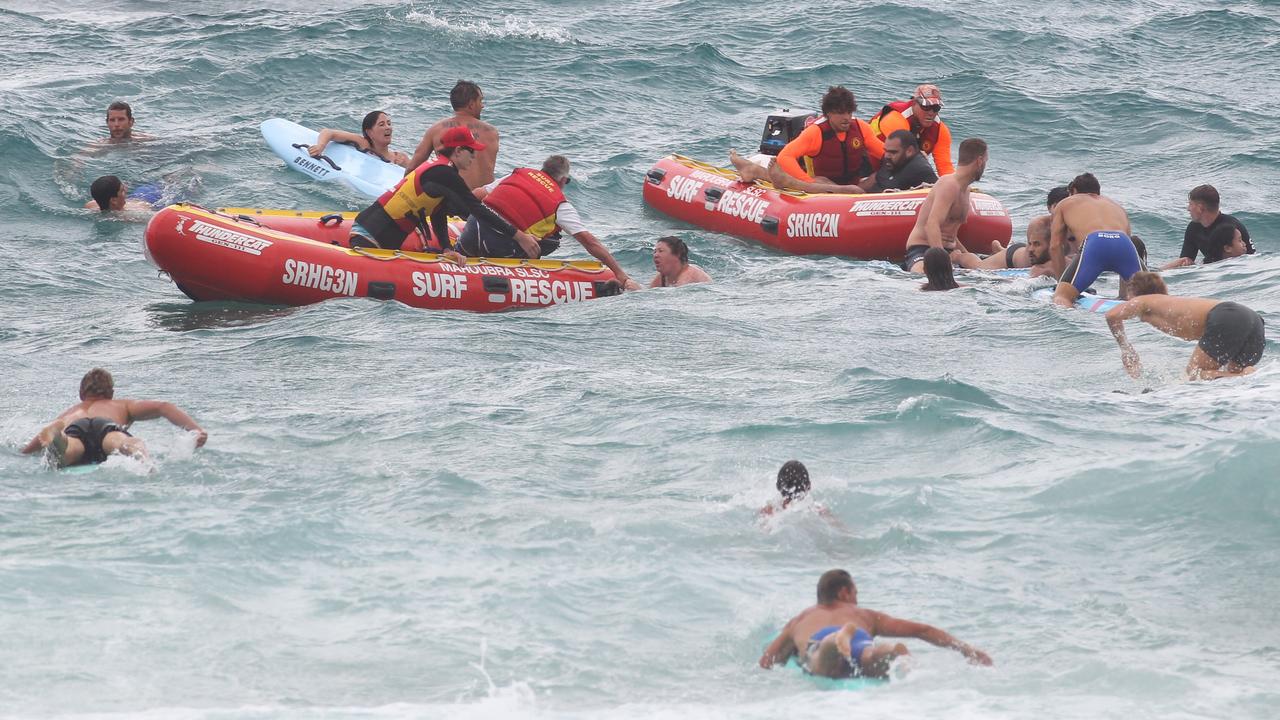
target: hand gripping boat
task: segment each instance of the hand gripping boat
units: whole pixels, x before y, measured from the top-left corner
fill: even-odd
[[[229,300],[280,305],[303,305],[340,297],[365,297],[397,301],[419,308],[487,311],[546,306],[616,294],[619,288],[613,273],[598,262],[471,258],[462,267],[434,253],[349,247],[274,229],[246,214],[237,215],[213,211],[189,203],[166,206],[151,219],[144,235],[144,252],[151,263],[169,275],[181,291],[196,301]],[[319,213],[280,213],[292,217],[299,227],[308,225],[332,234]]]
[[[649,205],[671,216],[706,229],[756,241],[785,252],[800,255],[834,255],[866,260],[877,259],[901,260],[905,251],[905,243],[929,190],[873,194],[812,194],[778,189],[767,183],[747,184],[739,180],[737,172],[673,154],[658,161],[646,174],[642,196]],[[1006,244],[1013,233],[1009,213],[998,200],[979,192],[971,192],[970,216],[957,235],[969,251],[987,254],[994,239]]]

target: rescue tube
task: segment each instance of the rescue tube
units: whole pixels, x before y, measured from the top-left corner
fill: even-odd
[[[270,149],[287,163],[289,167],[314,179],[327,182],[340,182],[371,198],[376,198],[399,182],[405,174],[405,168],[386,162],[374,155],[362,152],[354,146],[339,142],[328,142],[322,155],[314,158],[309,155],[309,147],[318,141],[319,132],[282,118],[271,118],[261,123],[261,132]]]
[[[230,300],[277,305],[304,305],[340,297],[365,297],[397,301],[419,308],[489,311],[546,306],[617,294],[619,288],[613,273],[599,262],[472,258],[460,266],[437,254],[347,247],[266,227],[251,216],[221,213],[189,204],[176,204],[160,210],[150,221],[144,235],[144,251],[149,262],[168,274],[181,291],[196,301]]]
[[[706,229],[756,241],[785,252],[800,255],[833,255],[868,260],[875,259],[902,260],[905,244],[929,190],[874,194],[811,194],[777,189],[768,183],[744,184],[735,172],[675,154],[658,161],[646,174],[642,196],[649,205],[668,215]],[[989,253],[992,240],[1007,244],[1012,234],[1012,221],[1001,202],[981,192],[971,193],[970,217],[957,233],[960,240],[970,252]]]

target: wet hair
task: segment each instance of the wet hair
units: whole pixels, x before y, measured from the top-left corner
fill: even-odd
[[[112,199],[119,193],[122,184],[119,178],[113,175],[98,177],[91,185],[90,190],[91,197],[98,205],[101,212],[109,212]]]
[[[1048,208],[1052,209],[1057,204],[1070,195],[1070,190],[1068,186],[1057,186],[1048,191],[1046,203]]]
[[[1225,258],[1225,249],[1232,244],[1238,230],[1233,223],[1224,223],[1214,229],[1207,239],[1204,251],[1206,263],[1219,261]]]
[[[958,153],[958,165],[967,165],[986,155],[988,151],[987,143],[983,139],[977,138],[967,138],[960,145]]]
[[[782,465],[777,474],[776,487],[785,500],[790,501],[798,500],[806,495],[811,488],[810,478],[806,467],[799,460],[790,460]]]
[[[1211,185],[1204,184],[1196,187],[1191,190],[1188,197],[1190,201],[1201,202],[1209,211],[1217,211],[1220,206],[1220,196],[1217,190]]]
[[[954,278],[953,267],[950,255],[946,250],[940,247],[930,247],[923,256],[924,268],[928,282],[923,286],[923,290],[936,291],[955,289],[959,287]]]
[[[1133,297],[1156,294],[1168,295],[1167,287],[1159,274],[1151,271],[1141,271],[1134,274],[1129,281],[1129,296]]]
[[[83,377],[80,384],[79,393],[80,400],[99,399],[112,399],[114,394],[114,385],[112,376],[109,371],[101,368],[94,368],[87,372]]]
[[[822,604],[829,604],[838,601],[840,591],[854,586],[851,575],[843,569],[834,569],[826,572],[819,579],[817,586],[817,603]]]
[[[1093,194],[1101,194],[1100,184],[1097,178],[1091,173],[1086,172],[1075,177],[1068,186],[1069,190],[1076,193]]]
[[[902,145],[904,149],[912,148],[919,149],[918,141],[915,135],[910,131],[906,129],[900,129],[890,134],[886,139],[897,139]]]
[[[362,121],[362,133],[366,140],[372,148],[374,144],[372,139],[369,135],[369,130],[373,128],[378,121],[380,116],[387,114],[383,111],[379,110],[374,110],[367,114]]]
[[[856,112],[857,106],[854,94],[842,85],[831,86],[821,99],[821,111],[824,115],[831,113],[851,113]]]
[[[1144,268],[1145,268],[1147,261],[1147,249],[1143,240],[1139,237],[1135,235],[1131,236],[1131,240],[1138,254],[1140,260]]]
[[[451,105],[454,110],[464,109],[467,105],[481,97],[481,91],[478,85],[472,82],[464,80],[458,80],[450,93],[450,99]]]
[[[113,110],[118,111],[122,110],[126,112],[127,117],[132,121],[133,117],[131,107],[127,102],[121,101],[115,101],[110,104],[107,109],[108,114]]]
[[[687,245],[681,238],[674,236],[667,236],[658,239],[657,242],[666,244],[671,252],[677,256],[682,264],[688,264],[688,249]]]
[[[568,158],[562,155],[552,155],[547,158],[542,165],[542,171],[546,173],[559,182],[568,177],[570,170],[570,164]]]

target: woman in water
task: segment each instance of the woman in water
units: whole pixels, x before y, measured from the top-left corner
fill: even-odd
[[[925,274],[928,282],[920,287],[923,291],[941,291],[955,289],[959,287],[954,278],[953,266],[950,254],[944,249],[940,247],[931,247],[923,256]]]
[[[699,267],[688,262],[688,247],[680,238],[673,236],[659,238],[656,243],[653,258],[657,273],[648,287],[669,287],[702,282],[709,282],[711,279],[707,273]]]
[[[389,163],[400,165],[407,168],[410,160],[409,155],[391,150],[392,126],[389,116],[384,111],[376,110],[367,114],[362,123],[362,135],[326,128],[322,129],[315,145],[310,146],[309,153],[312,157],[320,156],[329,142],[336,141],[354,145],[363,152],[374,155]]]

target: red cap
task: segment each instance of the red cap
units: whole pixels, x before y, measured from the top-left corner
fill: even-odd
[[[486,145],[477,141],[469,128],[462,126],[458,126],[447,129],[442,135],[440,141],[443,148],[452,148],[465,147],[478,152],[485,149]]]

